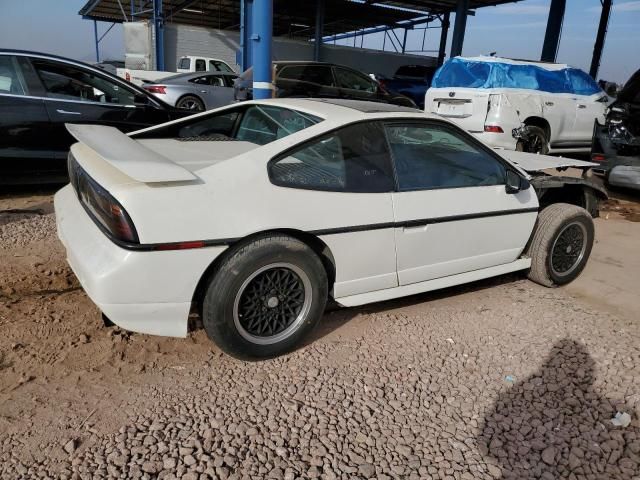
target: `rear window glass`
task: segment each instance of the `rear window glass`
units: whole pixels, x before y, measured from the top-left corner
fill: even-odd
[[[255,105],[248,108],[245,112],[239,124],[235,139],[246,141],[260,145],[264,145],[307,128],[320,122],[320,118],[297,111],[283,108],[261,105]]]
[[[233,71],[226,63],[219,61],[218,61],[213,60],[209,62],[211,71],[216,71],[229,73],[233,73]]]

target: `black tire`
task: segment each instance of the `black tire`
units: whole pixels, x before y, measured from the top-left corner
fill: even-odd
[[[261,236],[237,247],[227,255],[209,282],[202,304],[202,319],[206,333],[223,351],[237,358],[243,359],[272,357],[288,352],[300,344],[301,340],[313,330],[323,314],[328,296],[328,284],[326,272],[320,259],[310,247],[298,240],[286,235],[273,233]]]
[[[178,100],[175,107],[179,108],[194,111],[205,111],[205,106],[202,100],[196,96],[192,95],[185,95]]]
[[[548,206],[540,212],[533,236],[526,252],[532,260],[531,268],[528,274],[529,279],[544,286],[551,287],[567,284],[579,276],[587,263],[594,241],[594,226],[592,216],[584,209],[574,205],[559,203]]]
[[[518,151],[540,154],[547,154],[549,151],[549,140],[544,129],[530,124],[527,128],[527,141],[520,140],[517,142],[516,149]]]

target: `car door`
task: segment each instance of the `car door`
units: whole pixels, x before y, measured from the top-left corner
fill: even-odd
[[[312,97],[335,98],[339,98],[339,90],[336,88],[330,65],[320,65],[302,64],[300,65],[284,65],[278,69],[276,85],[278,89],[278,97]]]
[[[43,177],[64,172],[64,163],[55,164],[49,131],[49,120],[43,99],[38,95],[42,92],[33,90],[33,84],[30,79],[29,65],[22,56],[0,55],[0,183],[36,181]]]
[[[273,192],[272,202],[280,200],[291,206],[293,225],[311,221],[315,228],[311,233],[319,237],[329,248],[334,258],[336,267],[333,297],[339,298],[397,286],[396,260],[391,192],[395,188],[388,150],[381,123],[362,122],[346,126],[308,141],[271,160],[268,167],[270,181],[278,187]],[[277,128],[299,128],[299,119],[293,116]]]
[[[508,194],[505,180],[507,169],[516,171],[492,151],[460,129],[439,121],[399,122],[386,123],[385,130],[390,147],[397,177],[397,192],[392,194],[396,226],[395,233],[399,285],[405,285],[513,262],[520,256],[536,221],[538,204],[535,192],[523,181],[528,188]]]
[[[343,67],[337,66],[333,69],[337,86],[340,90],[340,94],[342,98],[369,101],[374,101],[379,100],[379,91],[378,84],[370,78],[354,70]]]
[[[41,83],[45,98],[45,105],[51,124],[50,130],[54,155],[58,158],[66,158],[69,147],[74,141],[65,128],[65,123],[94,123],[112,126],[126,132],[152,126],[170,119],[167,111],[159,107],[148,96],[131,89],[125,84],[104,75],[71,63],[41,58],[31,57],[30,61]]]
[[[604,116],[607,103],[603,100],[607,99],[606,95],[589,75],[582,71],[577,69],[568,69],[567,73],[572,89],[575,93],[575,117],[573,131],[573,137],[575,142],[582,145],[591,145],[595,119],[604,124]]]
[[[206,99],[207,108],[210,109],[216,108],[231,104],[233,101],[233,94],[234,96],[233,88],[228,87],[225,83],[224,75],[220,74],[215,75],[208,75],[205,77]]]

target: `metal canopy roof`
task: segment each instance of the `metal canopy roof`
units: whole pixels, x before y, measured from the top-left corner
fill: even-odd
[[[458,0],[380,0],[374,2],[370,0],[325,0],[325,9],[323,35],[331,35],[385,25],[389,25],[423,16],[455,11]],[[240,0],[163,0],[163,9],[166,22],[231,30],[239,30],[240,14]],[[316,1],[274,0],[273,27],[273,36],[312,36],[316,18]],[[89,0],[78,13],[88,19],[120,23],[131,20],[132,2],[136,12],[133,20],[152,19],[152,0]],[[520,0],[469,0],[469,8],[472,9],[514,2]]]

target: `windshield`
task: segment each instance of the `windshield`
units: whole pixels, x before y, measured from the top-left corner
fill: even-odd
[[[537,90],[553,93],[570,93],[580,95],[590,95],[601,93],[601,89],[591,77],[581,70],[570,68],[555,70],[549,70],[533,64],[515,64],[496,62],[487,62],[455,58],[446,63],[436,72],[431,86],[437,88],[458,87],[471,88],[505,88]]]

